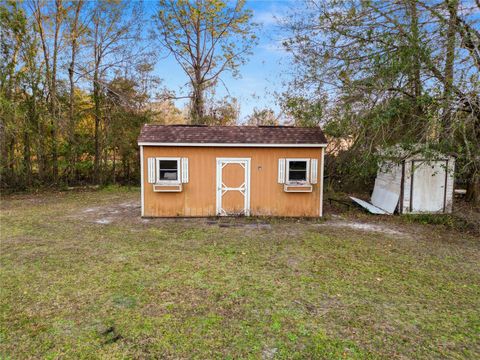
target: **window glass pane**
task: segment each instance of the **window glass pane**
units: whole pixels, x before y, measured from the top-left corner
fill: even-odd
[[[290,161],[289,164],[289,169],[292,170],[302,170],[306,171],[307,166],[307,162],[305,161]]]
[[[302,181],[306,181],[306,170],[302,171],[290,171],[289,174],[289,180]]]
[[[160,160],[159,163],[159,180],[162,181],[167,181],[178,180],[178,162],[175,160]]]
[[[177,161],[175,160],[160,160],[160,169],[172,169],[176,170],[177,168]]]
[[[288,177],[290,181],[307,181],[307,162],[305,161],[289,161],[289,175]]]
[[[160,180],[177,180],[177,170],[160,170]]]

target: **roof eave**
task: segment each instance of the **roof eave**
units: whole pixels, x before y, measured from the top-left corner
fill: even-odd
[[[158,142],[138,141],[138,146],[154,146],[187,147],[269,147],[276,148],[274,147],[291,148],[325,148],[327,145],[327,143],[320,143],[316,144],[308,143],[289,143],[285,144],[275,143],[274,144],[270,143],[182,143],[162,142]]]

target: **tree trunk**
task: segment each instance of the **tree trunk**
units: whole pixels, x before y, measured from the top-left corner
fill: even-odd
[[[423,111],[421,104],[420,98],[422,94],[421,64],[420,59],[418,55],[420,48],[419,22],[417,7],[417,0],[410,0],[411,21],[410,25],[411,39],[412,59],[413,69],[412,67],[411,77],[412,91],[414,95],[414,114],[416,118],[414,121],[418,121],[418,118],[422,117]]]
[[[471,174],[470,177],[469,181],[467,185],[466,201],[470,202],[475,205],[476,205],[480,204],[480,174],[476,173]]]
[[[201,46],[201,40],[200,17],[196,16],[194,23],[194,30],[196,38],[194,49],[192,53],[194,74],[195,83],[193,85],[194,91],[193,106],[192,119],[194,124],[203,124],[205,120],[204,99],[204,81],[201,69],[202,65]]]
[[[31,186],[33,173],[32,166],[31,151],[32,153],[32,140],[30,137],[30,133],[34,134],[33,141],[37,138],[39,134],[38,132],[39,126],[38,124],[39,120],[39,116],[37,112],[37,105],[38,83],[33,79],[30,86],[32,90],[31,100],[29,103],[29,107],[27,119],[27,128],[24,135],[28,138],[28,155],[27,152],[27,139],[25,139],[25,157],[30,163],[26,165],[27,169],[26,178],[26,182],[27,186]],[[37,163],[39,163],[41,158],[39,153],[37,151]]]
[[[100,96],[100,91],[98,83],[98,74],[95,70],[94,79],[93,91],[94,107],[94,115],[95,119],[94,138],[95,147],[94,160],[94,183],[98,185],[100,177],[99,175],[100,167],[99,169],[100,155],[100,144],[99,140],[100,122],[101,117]]]
[[[407,70],[408,86],[412,95],[410,98],[411,104],[411,111],[404,124],[408,130],[409,129],[420,120],[423,118],[424,113],[421,100],[422,92],[421,63],[420,53],[421,51],[421,43],[419,25],[419,18],[417,6],[417,0],[409,0],[406,3],[406,12],[409,16],[409,21],[408,45],[410,53],[411,64],[409,69]],[[429,137],[434,138],[436,137],[436,125],[434,125],[432,129],[428,131]],[[416,133],[416,141],[424,137],[425,134],[421,133]]]
[[[95,184],[99,184],[100,178],[100,158],[101,154],[100,149],[100,128],[101,114],[100,93],[101,91],[99,83],[99,78],[100,66],[102,58],[100,48],[101,41],[99,37],[99,19],[97,18],[99,9],[95,9],[95,13],[93,17],[94,27],[94,38],[93,47],[94,63],[93,86],[94,115],[95,120],[94,135],[94,168],[93,181]]]
[[[192,123],[195,124],[202,124],[205,122],[204,99],[204,92],[201,84],[194,86],[193,98],[192,103],[193,101],[192,112]]]
[[[32,172],[31,161],[31,157],[30,138],[29,129],[27,128],[24,132],[24,152],[23,156],[24,168],[24,182],[28,188],[31,184]]]
[[[75,131],[75,126],[74,109],[75,105],[74,84],[74,75],[75,51],[75,41],[72,41],[72,55],[70,65],[68,70],[69,76],[70,87],[69,102],[69,124],[68,135],[70,148],[69,157],[69,174],[68,178],[70,183],[74,181],[74,173],[76,154]]]
[[[413,69],[411,81],[412,83],[412,89],[416,99],[414,100],[418,101],[422,93],[421,72],[421,68],[420,57],[418,56],[418,52],[420,49],[420,45],[419,28],[418,21],[417,4],[417,0],[410,0],[411,21],[411,25],[410,32],[411,30],[412,53]]]
[[[447,4],[449,13],[449,17],[448,28],[446,38],[446,49],[445,68],[444,72],[445,76],[444,84],[444,97],[443,120],[443,128],[445,129],[445,133],[450,140],[453,135],[452,122],[452,88],[454,76],[455,43],[456,37],[456,21],[458,4],[458,0],[447,0]]]
[[[1,148],[0,165],[0,178],[2,179],[2,183],[6,183],[4,178],[7,174],[8,162],[8,156],[7,137],[5,129],[5,124],[3,118],[0,123],[0,144]]]
[[[10,175],[10,179],[13,181],[14,176],[15,172],[15,138],[13,137],[12,136],[10,140],[9,141],[8,150],[9,156],[8,154],[9,158],[8,166]]]
[[[43,136],[44,132],[43,126],[42,125],[40,121],[39,121],[37,125],[37,133],[39,134],[38,139],[38,148],[37,152],[38,156],[38,165],[39,177],[42,181],[42,182],[46,180],[47,163],[46,152],[45,137]]]
[[[113,184],[116,184],[116,150],[117,149],[113,148],[113,154],[112,171],[112,180]]]
[[[61,0],[56,0],[55,3],[56,8],[55,19],[55,27],[53,47],[52,67],[50,95],[51,105],[51,126],[52,148],[52,174],[54,183],[58,182],[58,155],[57,132],[58,112],[58,108],[56,88],[57,63],[59,46],[58,39],[62,20],[63,6]]]
[[[69,132],[68,136],[70,145],[69,162],[69,181],[74,183],[76,174],[75,170],[76,164],[75,164],[77,156],[76,155],[77,149],[75,135],[75,118],[74,114],[75,104],[75,94],[74,75],[76,55],[78,48],[77,40],[78,38],[78,23],[80,11],[83,5],[83,1],[79,0],[76,5],[75,14],[71,28],[71,59],[68,70],[70,87],[69,102]]]
[[[46,44],[46,40],[43,25],[43,16],[41,12],[40,4],[37,2],[33,2],[34,6],[34,15],[40,38],[41,47],[43,52],[45,64],[44,66],[45,72],[45,87],[50,90],[51,87],[50,82],[51,78],[50,69],[50,59],[48,49]],[[46,178],[47,165],[45,139],[43,135],[44,133],[43,131],[44,129],[40,120],[37,123],[38,143],[38,163],[39,177],[42,182],[44,182]]]
[[[58,151],[57,138],[56,119],[55,121],[56,115],[52,115],[51,125],[52,151],[52,170],[53,182],[57,184],[58,178]]]
[[[130,184],[130,162],[128,158],[127,158],[126,162],[127,170],[127,184]]]
[[[14,185],[13,178],[14,177],[13,170],[14,154],[13,150],[14,144],[14,138],[7,131],[8,126],[6,118],[2,118],[0,128],[1,156],[1,174],[3,182],[10,185]],[[20,42],[18,36],[15,43],[11,61],[9,68],[8,79],[5,91],[6,99],[15,107],[16,105],[14,101],[17,85],[17,78],[15,75],[15,70],[17,63],[18,54],[20,47]],[[14,125],[16,122],[16,113],[14,110],[13,117],[9,119]]]
[[[107,176],[110,176],[108,160],[109,158],[109,153],[108,146],[106,143],[106,134],[102,134],[103,139],[102,140],[104,141],[101,147],[103,148],[102,153],[101,170],[100,175],[101,173],[101,183],[104,184],[110,183],[111,179]],[[104,132],[106,127],[104,123]]]
[[[56,182],[58,175],[57,135],[56,130],[56,118],[57,114],[56,109],[56,72],[58,48],[58,35],[60,27],[60,11],[62,5],[60,0],[56,0],[55,27],[53,57],[52,61],[53,65],[51,69],[50,64],[50,56],[47,38],[44,29],[44,16],[42,13],[41,4],[38,2],[33,2],[34,6],[34,15],[38,29],[45,62],[45,79],[48,90],[51,129],[50,134],[52,141],[53,180]],[[41,166],[39,166],[39,171],[42,175],[42,179],[45,177],[47,164],[45,153],[45,142],[40,134],[40,146],[42,154],[41,155]]]

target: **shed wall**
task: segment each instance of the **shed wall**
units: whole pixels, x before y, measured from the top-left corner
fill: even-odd
[[[424,197],[425,206],[428,206],[435,191],[440,189],[430,189],[429,182],[431,179],[423,177],[421,172],[414,169],[426,166],[434,166],[435,170],[432,175],[441,176],[443,180],[440,187],[443,207],[435,211],[424,211],[427,213],[450,213],[452,210],[454,186],[454,177],[455,159],[451,157],[443,159],[435,160],[428,160],[420,158],[411,158],[405,161],[404,165],[403,184],[403,192],[402,213],[421,213],[412,209],[412,195],[415,188],[417,192],[423,193]]]
[[[285,193],[282,185],[277,182],[278,174],[278,158],[318,158],[319,174],[323,166],[322,148],[255,148],[213,147],[171,147],[143,146],[143,198],[144,209],[143,216],[151,217],[198,216],[216,216],[216,158],[251,158],[250,197],[250,214],[257,216],[275,216],[314,217],[321,216],[321,198],[323,182],[319,180],[314,186],[311,193]],[[178,193],[165,193],[153,192],[153,186],[147,182],[147,161],[148,157],[187,157],[189,161],[189,182],[183,185],[182,191]]]

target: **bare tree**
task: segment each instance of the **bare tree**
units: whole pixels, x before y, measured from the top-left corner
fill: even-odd
[[[191,98],[191,113],[193,123],[205,123],[205,92],[208,88],[213,87],[220,81],[222,73],[229,71],[237,75],[238,67],[246,61],[246,57],[256,42],[256,37],[254,33],[255,24],[251,22],[252,12],[245,8],[245,0],[236,1],[233,6],[229,6],[227,2],[222,1],[204,0],[191,1],[185,0],[160,0],[156,18],[161,42],[182,68],[188,77],[192,89]]]
[[[57,78],[58,56],[61,44],[61,28],[66,15],[62,0],[55,0],[53,6],[49,3],[44,2],[40,0],[32,0],[31,3],[34,17],[40,38],[44,61],[46,76],[46,83],[48,90],[47,96],[49,101],[52,148],[51,152],[53,169],[52,174],[54,183],[58,180],[58,143],[57,134],[59,110],[57,95]],[[51,11],[47,15],[46,11]],[[46,28],[51,27],[50,31]]]
[[[141,51],[135,52],[139,38],[142,21],[141,10],[141,5],[132,5],[126,2],[118,3],[112,2],[98,1],[93,4],[91,25],[89,32],[89,42],[92,52],[93,59],[83,72],[92,81],[95,125],[94,136],[95,149],[94,160],[94,183],[101,182],[100,165],[102,146],[100,137],[103,118],[102,104],[107,86],[107,76],[108,72],[123,65],[137,61],[142,58]]]
[[[69,119],[68,130],[68,137],[70,145],[69,164],[70,179],[73,180],[75,175],[74,170],[77,156],[76,152],[75,133],[75,128],[76,124],[75,119],[75,79],[76,59],[79,48],[79,39],[85,32],[85,28],[84,24],[80,23],[80,15],[84,4],[84,0],[79,0],[71,3],[71,7],[73,11],[73,16],[70,17],[69,22],[69,31],[68,35],[70,44],[70,62],[68,68],[68,75],[70,88],[69,91],[69,108],[68,115]]]

